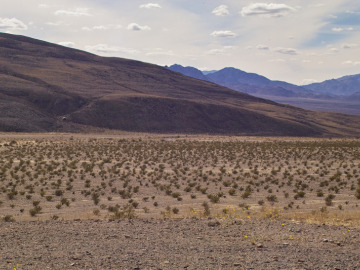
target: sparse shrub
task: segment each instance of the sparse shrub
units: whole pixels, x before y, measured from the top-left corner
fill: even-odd
[[[55,192],[55,196],[62,196],[63,195],[63,191],[59,189],[58,188]]]
[[[186,186],[184,190],[185,192],[189,192],[193,189],[189,186],[188,186],[187,187]]]
[[[220,200],[220,196],[219,198],[218,194],[208,194],[208,197],[212,203],[218,203]]]
[[[208,203],[207,202],[203,202],[202,205],[204,208],[204,216],[206,217],[210,216],[211,212],[210,211],[210,207]]]
[[[270,195],[266,197],[269,202],[277,202],[278,200],[276,195]]]
[[[137,208],[139,204],[138,202],[134,201],[130,204],[135,208]]]
[[[332,206],[333,204],[333,202],[332,202],[335,197],[335,196],[336,195],[330,194],[325,198],[325,204],[328,206]]]
[[[15,222],[15,218],[11,215],[6,215],[3,217],[3,221],[8,222]]]
[[[305,196],[305,192],[303,191],[299,191],[294,195],[294,199],[297,200],[299,198],[304,198]]]
[[[324,206],[320,208],[320,212],[323,213],[327,213],[327,208],[328,207]]]
[[[359,187],[356,191],[355,196],[356,198],[360,200],[360,189]]]
[[[110,218],[110,220],[123,219],[129,219],[136,218],[135,209],[131,204],[127,204],[120,210],[118,207],[114,208],[114,213]]]
[[[242,193],[241,197],[244,199],[249,198],[251,194],[251,191],[250,190],[246,190]]]
[[[96,208],[96,209],[93,210],[93,214],[96,216],[99,216],[100,214],[100,210]]]
[[[40,203],[40,201],[33,201],[33,206],[35,207],[39,205]]]
[[[40,213],[42,209],[40,206],[37,206],[29,210],[30,215],[33,217]]]
[[[98,193],[94,192],[92,195],[92,199],[95,205],[99,205],[98,204],[100,201],[100,195]]]
[[[245,203],[241,203],[240,202],[239,207],[247,210],[250,208],[249,205],[248,205]]]

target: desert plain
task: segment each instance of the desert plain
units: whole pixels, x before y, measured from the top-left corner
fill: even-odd
[[[158,135],[138,133],[86,134],[48,133],[44,134],[0,133],[0,269],[360,269],[360,139],[339,138],[251,137],[197,135]]]

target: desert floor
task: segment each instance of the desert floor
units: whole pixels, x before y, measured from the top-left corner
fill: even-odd
[[[0,236],[0,269],[360,269],[360,212],[358,207],[360,195],[360,139],[280,138],[129,134],[4,134],[0,135]]]

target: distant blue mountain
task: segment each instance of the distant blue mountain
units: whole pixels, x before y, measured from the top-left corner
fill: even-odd
[[[227,67],[218,71],[208,72],[205,74],[199,70],[193,67],[185,67],[176,64],[166,68],[174,71],[179,72],[187,76],[208,81],[239,91],[248,93],[253,95],[266,97],[273,96],[280,96],[284,97],[295,96],[300,96],[302,97],[312,95],[312,91],[292,84],[280,81],[273,81],[263,76],[254,73],[250,73],[231,67]]]
[[[319,83],[315,83],[303,86],[304,87],[318,93],[326,94],[330,94],[340,96],[347,96],[360,92],[360,74],[356,74],[358,75],[351,75],[342,77],[337,79],[327,80],[323,82]]]
[[[208,70],[204,71],[203,69],[202,73],[205,75],[211,74],[216,72],[219,70]]]
[[[227,67],[218,71],[208,72],[203,72],[193,67],[184,67],[180,65],[174,65],[166,68],[176,71],[188,76],[203,80],[212,82],[229,88],[255,96],[272,100],[276,102],[285,103],[311,110],[333,111],[350,114],[356,114],[360,115],[360,75],[346,76],[336,80],[331,80],[320,83],[312,84],[303,86],[299,86],[282,81],[273,81],[263,76],[254,73],[250,73],[231,67]]]
[[[199,70],[193,67],[184,67],[180,65],[176,64],[173,65],[169,67],[166,66],[166,68],[168,68],[170,70],[181,73],[184,75],[198,79],[207,81],[208,80],[206,76]]]

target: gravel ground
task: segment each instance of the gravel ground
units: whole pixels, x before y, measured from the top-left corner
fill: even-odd
[[[0,223],[0,269],[37,269],[150,269],[360,269],[360,230],[324,225],[298,224],[279,221],[254,220],[223,221],[187,219],[178,220],[174,219],[134,219],[136,220],[98,221],[94,220],[80,221],[60,221]]]

